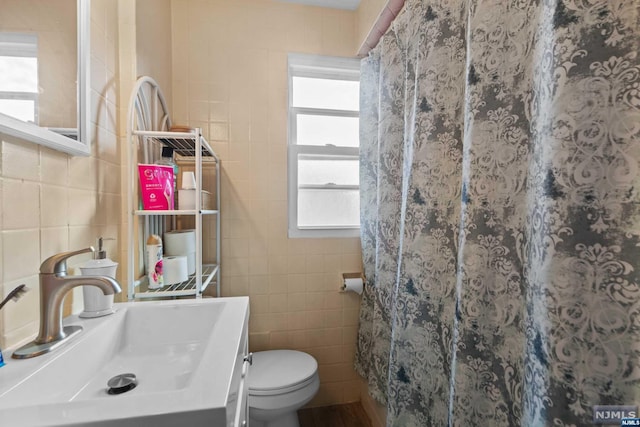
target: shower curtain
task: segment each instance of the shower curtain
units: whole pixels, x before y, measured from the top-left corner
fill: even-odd
[[[369,384],[369,393],[388,408],[387,426],[591,426],[593,405],[637,405],[640,401],[640,180],[638,173],[640,154],[640,3],[633,0],[409,0],[375,50],[361,64],[361,231],[366,287],[361,309],[356,368]]]

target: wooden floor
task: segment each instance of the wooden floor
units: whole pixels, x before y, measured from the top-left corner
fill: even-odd
[[[298,416],[300,423],[300,427],[371,427],[371,423],[360,402],[348,404],[304,409],[298,411]]]

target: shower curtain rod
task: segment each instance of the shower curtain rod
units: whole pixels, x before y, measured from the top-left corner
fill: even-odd
[[[370,30],[366,38],[360,47],[357,53],[358,57],[364,57],[376,46],[404,5],[405,0],[388,0],[387,3],[378,16]]]

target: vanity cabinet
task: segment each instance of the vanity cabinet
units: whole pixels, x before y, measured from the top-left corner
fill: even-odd
[[[182,128],[178,131],[171,131],[171,121],[162,92],[155,81],[149,77],[141,77],[136,84],[130,101],[129,112],[128,139],[130,147],[128,159],[128,200],[129,224],[128,241],[129,255],[128,300],[140,299],[193,296],[199,298],[207,287],[213,283],[216,287],[216,296],[220,296],[220,185],[221,173],[220,160],[203,135],[201,129]],[[213,192],[211,206],[205,206],[203,198],[194,196],[194,206],[184,209],[178,205],[176,210],[142,210],[140,202],[137,165],[154,163],[158,158],[162,147],[170,147],[173,151],[178,164],[188,164],[195,177],[195,195]],[[195,272],[186,281],[154,289],[149,289],[147,275],[146,241],[153,233],[162,237],[164,233],[176,229],[193,229],[195,233]],[[211,263],[203,263],[203,253],[205,244],[216,252]],[[202,173],[205,168],[213,173]],[[210,177],[205,185],[204,176]],[[206,218],[214,219],[205,223]]]
[[[249,373],[253,355],[248,352],[248,334],[246,328],[241,346],[240,345],[234,369],[227,408],[227,427],[246,427],[249,422],[248,391],[249,377]]]

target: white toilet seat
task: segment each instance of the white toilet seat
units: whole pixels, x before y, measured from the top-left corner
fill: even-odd
[[[284,394],[291,393],[306,387],[313,383],[316,377],[312,375],[310,378],[301,382],[296,384],[292,384],[291,386],[282,388],[267,390],[261,390],[249,389],[249,395],[254,396],[272,396]]]
[[[317,374],[317,361],[310,355],[299,351],[289,350],[272,350],[268,351],[257,352],[253,354],[253,362],[249,379],[249,395],[277,395],[295,391],[309,385]]]

